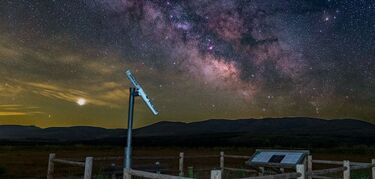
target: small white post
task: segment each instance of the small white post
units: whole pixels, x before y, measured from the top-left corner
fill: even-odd
[[[156,169],[156,173],[158,174],[162,173],[160,171],[160,162],[158,161],[156,162],[155,163]]]
[[[116,179],[116,172],[115,174],[116,165],[117,164],[113,163],[111,165],[113,173],[112,172],[111,179]]]
[[[49,155],[48,166],[47,175],[47,179],[52,179],[53,177],[54,169],[54,165],[53,160],[54,160],[56,155],[54,154],[56,153],[50,153]]]
[[[308,155],[307,166],[308,169],[307,170],[310,174],[312,171],[312,155]],[[308,179],[312,179],[312,176],[310,175],[309,174]]]
[[[283,173],[285,173],[285,169],[284,168],[280,168],[280,172]]]
[[[224,171],[224,153],[222,150],[220,153],[220,167],[222,174]]]
[[[84,179],[91,179],[92,172],[93,158],[94,157],[86,157],[85,161],[85,165],[83,166],[85,166],[84,175]]]
[[[179,157],[179,176],[184,176],[184,169],[183,171],[184,167],[184,153],[182,152],[180,152]]]
[[[129,169],[123,168],[123,179],[131,179],[131,175],[128,170]]]
[[[346,160],[343,161],[343,166],[347,169],[343,171],[343,179],[350,179],[350,161]]]
[[[296,178],[298,179],[305,179],[306,178],[305,165],[303,164],[298,164],[296,167],[296,172],[300,174],[302,174],[298,177]]]
[[[222,178],[222,174],[221,170],[211,170],[211,179],[221,179]]]
[[[372,169],[372,179],[375,179],[375,166],[373,166]],[[372,164],[375,165],[375,159],[372,159]]]
[[[263,176],[265,172],[265,168],[263,167],[259,167],[259,171],[258,174],[259,176]]]

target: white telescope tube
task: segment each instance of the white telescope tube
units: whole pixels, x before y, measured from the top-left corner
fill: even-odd
[[[137,81],[133,75],[132,74],[130,70],[128,70],[127,69],[126,74],[128,78],[137,90],[138,94],[142,98],[144,102],[154,115],[158,115],[158,113],[157,109],[156,109],[151,101],[146,94],[141,86]]]

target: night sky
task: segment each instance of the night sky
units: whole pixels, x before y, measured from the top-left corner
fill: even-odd
[[[40,127],[86,125],[115,128],[126,127],[129,82],[124,73],[127,69],[131,69],[160,112],[155,118],[141,101],[137,98],[135,109],[135,126],[139,127],[163,120],[188,122],[216,118],[228,119],[303,116],[331,119],[336,118],[353,118],[375,123],[375,0],[44,0],[1,0],[0,5],[0,124],[35,125]]]

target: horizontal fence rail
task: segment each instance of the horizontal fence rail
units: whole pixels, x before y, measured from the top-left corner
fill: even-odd
[[[322,164],[326,164],[339,165],[343,165],[343,161],[336,161],[320,160],[312,160],[313,163]],[[366,166],[371,165],[371,163],[357,162],[350,162],[351,165],[361,165]]]
[[[347,170],[347,168],[345,167],[338,167],[336,168],[324,169],[312,171],[313,172],[307,172],[306,174],[310,176],[313,176],[327,174],[341,172]]]
[[[224,157],[230,158],[241,159],[250,159],[251,156],[247,156],[233,155],[226,155],[225,153]]]
[[[147,178],[154,179],[193,179],[191,178],[183,177],[179,176],[175,176],[163,174],[154,173],[148,172],[137,170],[129,169],[131,170],[124,169],[124,179],[130,179],[132,178],[128,176],[135,176]]]
[[[339,178],[331,177],[321,176],[316,175],[318,176],[313,175],[312,177],[318,179],[341,179]]]
[[[192,156],[184,156],[184,158],[192,159],[195,158],[215,158],[221,156],[219,155],[196,155]]]
[[[85,163],[83,162],[72,161],[61,159],[53,159],[53,162],[60,163],[64,164],[73,165],[84,167],[85,165]]]
[[[289,178],[293,178],[300,177],[301,175],[300,173],[294,172],[292,173],[286,173],[273,175],[261,176],[252,177],[240,178],[241,179],[274,179]]]
[[[258,171],[250,169],[244,169],[238,168],[224,167],[224,170],[234,171],[238,171],[252,173],[257,173]]]

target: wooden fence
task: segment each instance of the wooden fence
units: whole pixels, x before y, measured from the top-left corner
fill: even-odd
[[[371,168],[372,170],[372,179],[375,179],[375,159],[371,159],[371,163],[355,162],[351,162],[347,160],[341,161],[316,160],[312,160],[312,156],[310,154],[307,158],[307,164],[300,164],[296,166],[296,172],[288,173],[274,174],[276,175],[261,176],[241,178],[242,179],[271,179],[288,178],[307,179],[305,178],[311,179],[313,178],[332,179],[332,177],[321,176],[334,173],[342,172],[343,179],[350,179],[350,174],[352,170],[355,170]],[[320,164],[341,165],[340,167],[332,168],[317,170],[312,170],[313,163]],[[223,157],[234,158],[239,158],[248,159],[251,157],[249,156],[226,155]],[[243,170],[242,168],[238,170]]]
[[[92,172],[93,158],[94,157],[86,157],[85,162],[73,161],[62,159],[57,159],[55,153],[50,153],[52,154],[49,154],[48,166],[47,175],[47,179],[51,179],[53,178],[54,168],[54,163],[59,163],[71,165],[82,167],[84,167],[84,179],[91,179]]]
[[[133,157],[134,160],[167,159],[178,160],[178,176],[174,176],[131,169],[132,170],[123,170],[123,178],[128,179],[132,176],[155,179],[190,179],[185,177],[184,168],[185,168],[184,163],[186,159],[201,158],[218,158],[219,164],[219,170],[208,169],[211,173],[211,179],[221,179],[222,174],[227,171],[244,172],[261,176],[246,177],[240,179],[270,179],[291,178],[304,179],[321,178],[326,179],[332,177],[321,176],[324,175],[341,172],[342,172],[344,179],[350,179],[350,172],[353,170],[372,168],[372,179],[375,179],[375,159],[372,159],[371,163],[355,162],[351,162],[347,160],[341,161],[313,160],[311,155],[307,157],[307,162],[296,166],[295,172],[283,173],[284,169],[281,168],[281,173],[263,176],[264,174],[264,168],[254,169],[232,168],[234,167],[225,166],[225,158],[239,159],[246,160],[250,159],[250,156],[232,155],[228,155],[221,151],[219,155],[205,155],[185,156],[182,151],[179,156]],[[52,179],[54,170],[54,163],[60,163],[84,167],[84,179],[90,179],[91,177],[93,161],[116,160],[122,159],[124,157],[86,157],[84,161],[61,159],[55,158],[56,154],[52,153],[49,156],[47,179]],[[340,167],[317,170],[312,170],[313,163],[316,164],[321,164],[340,165]]]

